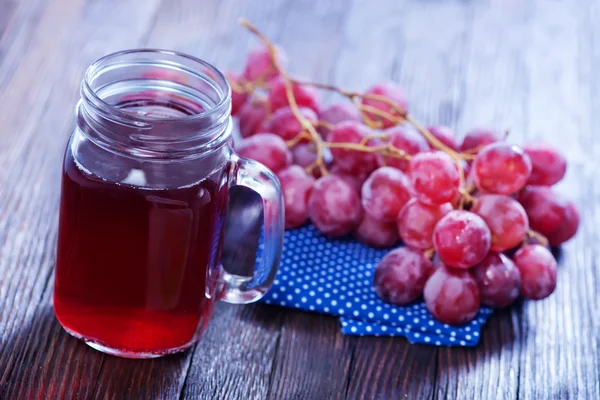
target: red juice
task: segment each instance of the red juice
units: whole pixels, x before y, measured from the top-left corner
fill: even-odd
[[[62,187],[54,301],[55,314],[63,326],[72,334],[94,344],[126,354],[166,354],[190,346],[199,338],[209,321],[218,292],[215,275],[219,268],[222,234],[227,197],[227,185],[221,185],[223,170],[194,185],[170,189],[149,189],[106,181],[80,170],[69,150],[65,159]]]

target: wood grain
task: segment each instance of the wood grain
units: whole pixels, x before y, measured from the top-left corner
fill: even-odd
[[[336,0],[317,2],[306,0],[128,0],[120,2],[72,0],[0,0],[0,399],[68,398],[313,399],[345,398],[354,399],[440,398],[473,399],[600,398],[600,343],[598,243],[600,239],[600,185],[597,180],[600,145],[595,135],[600,129],[600,80],[595,73],[600,67],[600,4],[591,0],[577,2],[498,0],[467,1],[451,0]],[[241,69],[247,52],[258,42],[235,23],[244,15],[288,50],[293,73],[359,90],[384,79],[398,80],[410,96],[413,114],[424,122],[447,124],[461,136],[470,128],[483,125],[511,130],[510,141],[544,140],[562,149],[570,162],[566,180],[555,188],[576,201],[583,217],[580,232],[560,253],[559,285],[555,294],[542,302],[525,302],[495,314],[482,331],[481,344],[473,349],[450,349],[411,345],[403,338],[367,338],[343,336],[336,318],[263,305],[239,306],[220,304],[201,342],[190,352],[151,361],[126,360],[103,355],[66,334],[55,319],[51,307],[61,158],[70,129],[80,80],[86,66],[101,55],[121,49],[146,46],[180,50],[203,58],[225,71]],[[247,240],[242,250],[230,246],[223,263],[241,274],[251,269],[254,244]],[[249,224],[241,235],[256,235],[256,226]],[[325,101],[335,101],[335,96],[325,95]]]

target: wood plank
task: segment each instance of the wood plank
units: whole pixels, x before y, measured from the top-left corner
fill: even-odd
[[[471,3],[470,11],[473,19],[468,41],[468,51],[465,55],[466,64],[461,75],[462,87],[458,100],[460,106],[456,125],[461,136],[471,128],[485,126],[512,130],[510,141],[519,140],[527,126],[523,107],[527,100],[526,93],[525,57],[528,49],[528,12],[526,3],[515,1],[503,1]],[[520,333],[521,317],[517,306],[507,311],[495,313],[481,332],[481,343],[476,349],[440,349],[436,394],[437,398],[516,398],[519,382]]]
[[[66,0],[53,2],[43,13],[32,40],[6,90],[0,93],[0,103],[25,119],[3,113],[1,143],[13,154],[6,160],[5,180],[0,191],[0,219],[1,235],[0,290],[4,302],[0,314],[0,329],[3,339],[0,345],[0,398],[64,398],[72,393],[88,399],[95,389],[97,375],[104,356],[86,349],[82,343],[69,337],[58,325],[51,312],[50,302],[52,289],[51,278],[56,239],[56,219],[60,186],[60,167],[66,140],[73,127],[73,108],[79,96],[78,88],[84,69],[101,53],[110,52],[123,45],[135,46],[145,31],[158,2],[146,2],[147,9],[141,10],[132,3],[115,8],[105,3],[84,4]],[[59,13],[63,19],[61,27],[57,29],[55,22]],[[12,102],[16,100],[23,101],[16,109]],[[42,98],[31,103],[38,96]]]
[[[552,296],[541,302],[526,302],[522,310],[520,371],[519,376],[519,399],[550,398],[599,398],[598,384],[599,358],[597,342],[589,339],[598,337],[598,274],[593,272],[598,264],[597,237],[597,220],[590,220],[589,216],[597,216],[597,156],[598,138],[592,127],[598,120],[592,100],[592,84],[598,85],[593,70],[600,65],[593,58],[592,29],[597,30],[597,21],[590,20],[590,6],[596,2],[554,3],[536,1],[531,10],[531,36],[526,62],[528,75],[527,140],[543,140],[560,148],[567,156],[569,164],[567,176],[555,189],[574,200],[581,209],[582,225],[578,237],[563,246],[559,263],[559,277],[557,290]]]

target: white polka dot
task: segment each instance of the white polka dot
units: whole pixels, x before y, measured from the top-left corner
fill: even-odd
[[[414,333],[414,337],[419,338],[420,336],[420,334],[418,333]]]
[[[450,331],[451,336],[456,336],[456,332],[452,331],[451,333]]]
[[[382,327],[381,325],[381,330],[385,332],[385,330],[386,332],[388,328],[386,327],[388,326],[383,325]]]
[[[369,312],[368,315],[369,318],[374,318],[374,314],[371,312]]]
[[[460,341],[460,343],[463,347],[464,346],[466,345],[465,341]]]
[[[287,300],[290,301],[294,298],[293,297],[292,295],[287,295]]]
[[[347,302],[346,305],[347,308],[351,308],[352,306],[353,305],[349,302]]]
[[[353,311],[354,316],[359,316],[359,312],[355,310],[354,313]]]
[[[431,326],[435,325],[434,324],[434,322],[433,321],[429,321],[428,325],[429,324]]]
[[[383,314],[383,318],[387,320],[388,318],[389,320],[389,314],[385,313]]]
[[[306,297],[302,297],[301,300],[301,302],[306,303],[307,302],[307,298]]]
[[[415,324],[418,324],[420,320],[418,319],[420,318],[414,318],[413,321]]]
[[[367,332],[371,332],[372,330],[371,326],[367,326],[366,329]]]
[[[316,304],[321,304],[322,302],[323,301],[319,298],[316,299]]]
[[[465,335],[465,337],[467,340],[471,340],[472,336],[471,338],[471,335],[467,335],[469,334]]]
[[[453,341],[454,343],[455,339],[454,337],[450,337],[449,339],[452,343]]]
[[[324,312],[329,312],[329,308],[328,307],[324,307]]]
[[[441,344],[441,342],[440,341],[436,341],[435,344],[436,346],[440,346]]]
[[[278,298],[278,294],[277,293],[273,293],[272,295],[273,299],[277,299]]]
[[[357,328],[353,326],[352,328],[351,326],[351,332],[356,333],[357,332]]]
[[[362,304],[361,307],[361,309],[366,310],[367,308],[368,307],[364,304]]]
[[[440,334],[441,332],[441,330],[439,329],[437,329],[435,330],[436,334]]]
[[[471,329],[468,325],[466,328],[465,326],[465,331],[469,332]]]
[[[344,309],[339,308],[341,309],[338,310],[339,314],[344,314]]]
[[[476,338],[477,336],[478,338],[479,334],[478,332],[474,332],[473,334]]]
[[[430,342],[431,339],[429,338],[431,337],[425,336],[424,339],[425,342]]]
[[[315,309],[316,308],[312,305],[310,305],[309,308],[309,310],[314,311]]]
[[[404,316],[400,315],[398,319],[400,320],[398,321],[404,321]]]

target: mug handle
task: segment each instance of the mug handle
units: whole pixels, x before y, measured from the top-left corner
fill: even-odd
[[[262,253],[255,264],[255,268],[251,277],[233,274],[223,270],[222,275],[224,286],[221,297],[223,301],[234,304],[246,304],[254,302],[263,297],[272,285],[276,275],[280,261],[282,252],[284,232],[284,209],[283,196],[279,181],[273,172],[260,163],[249,159],[241,158],[232,152],[231,157],[232,166],[230,186],[242,186],[250,189],[258,193],[262,199],[263,207],[263,242]]]

